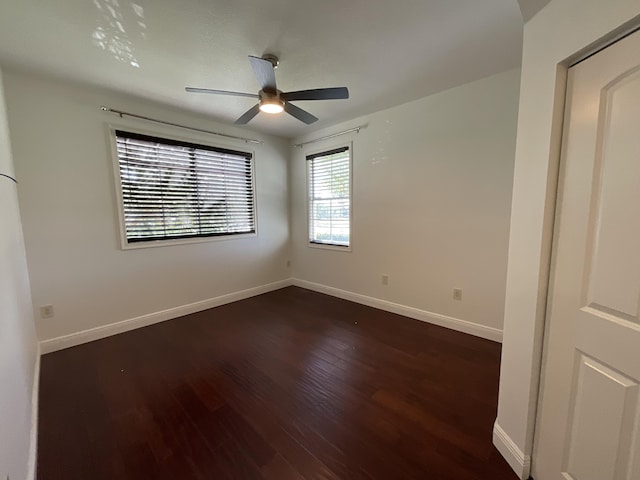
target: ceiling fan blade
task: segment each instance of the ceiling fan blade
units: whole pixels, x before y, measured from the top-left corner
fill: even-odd
[[[255,56],[249,56],[249,60],[262,89],[273,94],[277,91],[275,75],[273,64],[269,61]]]
[[[319,119],[306,111],[288,102],[286,102],[284,106],[284,110],[291,115],[308,125],[315,122]]]
[[[198,93],[217,94],[224,95],[245,97],[254,98],[258,98],[260,97],[256,94],[245,93],[228,91],[202,88],[189,87],[185,87],[185,91],[192,93]]]
[[[287,101],[306,100],[319,100],[342,99],[349,99],[349,90],[345,87],[336,87],[334,88],[324,88],[282,93],[280,97]]]
[[[259,104],[256,104],[256,105],[243,114],[243,115],[234,122],[234,124],[239,125],[244,125],[246,124],[256,116],[259,112]]]

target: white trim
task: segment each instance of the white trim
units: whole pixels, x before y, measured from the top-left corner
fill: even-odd
[[[494,424],[493,435],[493,443],[498,450],[521,480],[524,480],[529,478],[531,467],[531,455],[526,455],[519,449],[515,443],[501,427],[497,422]]]
[[[342,252],[351,253],[352,251],[351,246],[342,246],[334,244],[325,244],[318,242],[316,243],[308,241],[307,246],[310,248],[314,248],[326,250],[340,251]]]
[[[39,342],[42,354],[49,353],[78,345],[143,327],[219,306],[283,288],[291,285],[290,279],[283,280],[244,290],[165,310],[148,314],[102,326],[46,340]]]
[[[125,251],[148,248],[173,246],[222,241],[229,241],[258,237],[256,225],[256,232],[252,233],[235,234],[205,237],[199,237],[180,239],[172,239],[143,241],[131,243],[121,243],[121,249]]]
[[[28,467],[27,480],[36,480],[37,443],[38,423],[39,399],[40,372],[41,352],[40,344],[37,345],[36,360],[34,371],[34,376],[32,388],[31,401],[32,407],[31,416],[30,445],[28,461]]]
[[[502,342],[502,330],[451,317],[335,288],[295,278],[291,278],[264,285],[165,310],[144,315],[50,339],[41,341],[39,347],[42,354],[49,353],[154,324],[219,306],[293,285],[380,309],[483,338],[498,342]]]
[[[399,304],[376,298],[332,287],[295,278],[291,278],[291,284],[297,286],[376,308],[447,328],[476,336],[498,342],[502,342],[502,330],[495,328],[486,326],[460,319]]]

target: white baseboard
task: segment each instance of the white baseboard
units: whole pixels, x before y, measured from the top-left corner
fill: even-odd
[[[48,353],[71,347],[103,338],[172,319],[201,311],[283,288],[291,285],[290,278],[280,281],[224,295],[201,301],[148,314],[102,326],[46,340],[39,342],[42,354]]]
[[[498,342],[502,342],[502,330],[478,324],[464,320],[403,305],[332,287],[295,278],[291,278],[291,284],[297,286],[358,303],[426,322],[483,338]]]
[[[45,354],[154,324],[265,293],[289,286],[294,285],[394,313],[498,342],[502,342],[502,330],[451,317],[351,292],[295,278],[291,278],[264,285],[165,310],[62,336],[40,342],[41,353]]]
[[[30,445],[28,463],[28,469],[27,480],[36,480],[37,443],[38,421],[39,394],[40,376],[41,350],[38,344],[36,355],[36,361],[34,369],[34,375],[31,400],[32,404],[30,438]]]
[[[524,480],[529,479],[531,467],[531,459],[530,455],[526,455],[518,447],[508,435],[500,426],[497,422],[494,424],[493,435],[493,443],[520,479]]]

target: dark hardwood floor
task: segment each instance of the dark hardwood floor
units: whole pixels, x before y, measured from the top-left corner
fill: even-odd
[[[500,344],[291,286],[281,290],[44,356],[41,363],[38,463],[38,480],[244,479],[401,479],[510,480],[517,479],[490,442],[496,413]]]

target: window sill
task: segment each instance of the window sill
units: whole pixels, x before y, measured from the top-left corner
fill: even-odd
[[[181,245],[226,241],[257,237],[257,233],[248,233],[246,234],[241,234],[225,236],[200,237],[184,239],[168,240],[159,240],[144,242],[139,242],[129,243],[124,240],[121,243],[121,250],[134,250],[139,249],[161,247]]]
[[[352,250],[351,245],[347,246],[342,246],[327,244],[318,243],[314,243],[308,242],[308,247],[313,248],[327,250],[331,250],[345,252],[349,252],[349,254]]]

